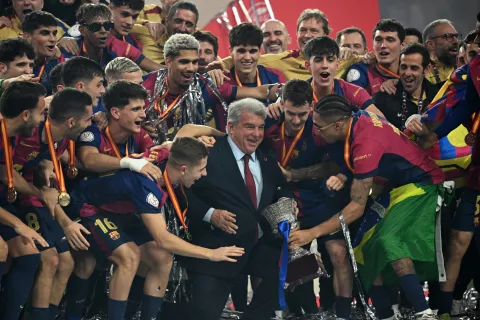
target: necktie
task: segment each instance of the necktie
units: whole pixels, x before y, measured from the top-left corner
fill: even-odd
[[[249,167],[249,161],[251,156],[246,154],[243,158],[244,160],[244,173],[246,186],[252,202],[253,203],[255,208],[257,208],[257,204],[256,187],[254,179]]]

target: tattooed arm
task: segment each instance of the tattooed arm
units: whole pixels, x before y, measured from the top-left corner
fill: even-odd
[[[340,171],[339,167],[332,161],[325,161],[308,167],[295,169],[289,169],[287,170],[282,168],[282,173],[283,172],[285,176],[287,181],[297,181],[313,179],[319,179],[327,177],[338,174]]]
[[[369,194],[373,184],[373,177],[369,178],[363,179],[354,179],[351,188],[351,202],[342,210],[344,219],[347,225],[353,222],[363,215]],[[301,246],[310,243],[313,239],[333,233],[341,229],[340,218],[336,215],[325,222],[311,229],[294,231],[291,234],[289,242],[292,247]]]

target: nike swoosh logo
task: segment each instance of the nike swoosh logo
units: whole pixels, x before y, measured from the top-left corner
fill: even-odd
[[[102,151],[107,152],[113,149],[109,148],[104,148],[105,149]]]
[[[30,147],[34,147],[36,146],[30,145],[28,144],[23,141],[22,141],[19,143],[23,146]]]
[[[380,85],[378,84],[374,85],[371,87],[374,88]]]

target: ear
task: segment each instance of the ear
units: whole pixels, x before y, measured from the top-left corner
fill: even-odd
[[[171,57],[166,57],[165,59],[165,63],[168,68],[170,68],[172,63],[172,61]]]
[[[68,118],[65,123],[66,123],[67,127],[70,129],[74,127],[76,123],[76,120],[72,117],[70,118]]]
[[[401,44],[401,48],[402,50],[405,46],[406,42],[404,40]]]
[[[30,112],[29,110],[24,110],[21,114],[21,119],[26,122],[26,120],[27,122],[29,118],[31,113]]]
[[[287,34],[287,46],[291,44],[291,38],[290,34]]]
[[[183,176],[186,172],[186,168],[187,169],[186,165],[181,165],[179,168],[179,169]]]
[[[23,33],[23,38],[29,42],[31,42],[31,34],[30,34],[26,32]]]
[[[305,63],[305,67],[310,73],[312,72],[311,67],[310,61],[308,60],[306,60]]]
[[[1,62],[0,63],[0,73],[3,73],[7,71],[8,67],[5,63]]]
[[[435,44],[433,40],[427,40],[425,43],[425,45],[429,51],[434,51],[435,49]]]
[[[63,85],[58,85],[56,86],[57,92],[63,90],[64,89]]]
[[[75,89],[77,89],[81,91],[83,91],[85,86],[83,82],[79,82],[75,84]]]
[[[84,25],[80,25],[79,28],[80,33],[83,35],[87,34],[86,33],[86,29]]]
[[[114,119],[119,120],[120,116],[120,109],[115,107],[114,107],[110,109],[110,114]]]
[[[229,47],[230,54],[232,57],[233,60],[233,48],[231,47]]]

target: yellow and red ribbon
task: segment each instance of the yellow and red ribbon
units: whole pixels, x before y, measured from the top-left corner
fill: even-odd
[[[282,149],[282,159],[281,164],[284,169],[289,162],[293,154],[296,145],[302,136],[305,126],[303,126],[299,132],[296,135],[293,141],[288,150],[289,151],[286,150],[285,133],[285,122],[283,122],[281,128]]]

